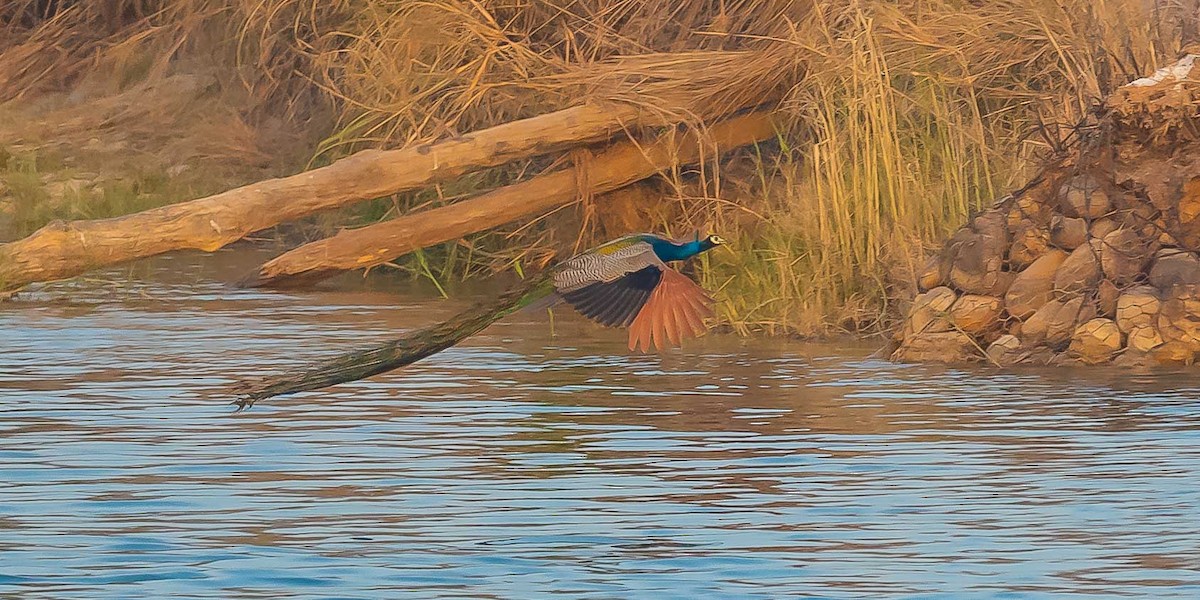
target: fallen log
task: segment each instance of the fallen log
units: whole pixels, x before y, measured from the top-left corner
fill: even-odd
[[[358,229],[343,230],[334,236],[298,247],[268,262],[240,283],[248,287],[291,287],[308,284],[344,271],[380,265],[409,252],[544,212],[575,201],[582,191],[598,194],[623,187],[679,164],[693,163],[702,159],[707,144],[726,150],[770,138],[775,134],[775,126],[769,114],[751,113],[713,125],[704,132],[693,131],[682,135],[669,132],[651,143],[624,142],[616,144],[588,160],[581,166],[582,174],[576,169],[565,169],[545,174],[450,205],[407,215]],[[587,182],[588,190],[580,189],[580,181]]]
[[[628,104],[589,104],[492,127],[462,136],[397,150],[366,150],[321,168],[286,177],[258,182],[211,196],[110,219],[50,223],[24,239],[0,245],[0,292],[17,289],[29,283],[67,278],[97,268],[180,249],[213,251],[251,233],[324,210],[449,180],[472,170],[499,165],[516,159],[560,150],[583,143],[606,139],[630,127],[667,125],[662,116]]]

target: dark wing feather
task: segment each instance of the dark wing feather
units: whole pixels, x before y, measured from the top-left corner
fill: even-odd
[[[625,310],[631,298],[630,294],[636,292],[633,289],[616,286],[611,286],[616,289],[600,308],[598,313],[595,318],[599,322],[615,325],[619,324],[622,319],[623,310]]]
[[[559,293],[563,298],[584,316],[606,326],[621,326],[632,322],[662,277],[662,270],[656,266],[648,266],[608,282],[597,281],[577,289]]]
[[[636,297],[633,301],[639,306],[644,306],[651,294],[653,290],[637,290]],[[628,314],[620,324],[621,327],[628,327],[634,320],[640,310],[639,311],[635,311]]]

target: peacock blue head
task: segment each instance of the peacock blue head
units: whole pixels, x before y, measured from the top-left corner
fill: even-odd
[[[726,244],[726,241],[718,235],[712,234],[699,241],[699,252],[710,250],[718,246]]]
[[[657,256],[665,262],[686,260],[711,249],[726,243],[719,235],[709,235],[700,239],[698,234],[693,240],[681,243],[677,243],[661,238],[656,238],[649,240]]]

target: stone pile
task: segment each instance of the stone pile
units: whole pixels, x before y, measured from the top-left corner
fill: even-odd
[[[1110,98],[1088,137],[1068,156],[1049,166],[1034,184],[979,214],[953,236],[918,276],[919,293],[894,337],[894,360],[951,362],[984,361],[1003,366],[1018,364],[1192,364],[1200,354],[1200,145],[1194,137],[1200,117],[1200,64],[1193,70],[1194,55],[1176,65],[1124,87]]]

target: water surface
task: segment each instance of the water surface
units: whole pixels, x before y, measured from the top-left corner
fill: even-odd
[[[0,596],[23,598],[240,597],[285,598],[723,598],[1200,597],[1200,381],[1190,372],[1139,375],[1109,370],[969,370],[893,364],[871,358],[872,345],[835,346],[711,336],[666,355],[629,355],[622,333],[597,328],[559,311],[552,334],[544,315],[518,314],[461,346],[398,373],[264,403],[235,415],[219,390],[234,377],[279,371],[389,338],[463,306],[392,283],[373,290],[284,293],[229,290],[220,282],[237,277],[228,252],[212,258],[175,257],[38,291],[0,311]]]

